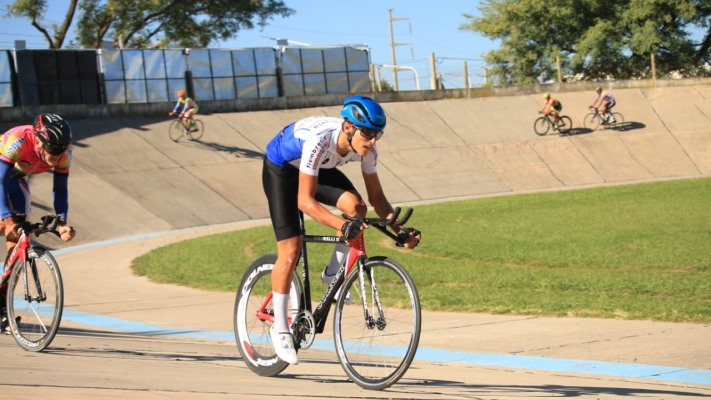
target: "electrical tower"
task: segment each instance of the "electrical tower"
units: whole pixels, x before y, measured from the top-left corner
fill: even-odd
[[[409,20],[411,18],[393,18],[392,13],[393,9],[388,9],[388,15],[390,34],[390,40],[392,60],[393,78],[393,87],[394,91],[398,91],[398,80],[397,76],[398,68],[396,58],[396,54],[395,50],[396,46],[411,45],[411,43],[395,43],[394,40],[393,25],[393,21]]]

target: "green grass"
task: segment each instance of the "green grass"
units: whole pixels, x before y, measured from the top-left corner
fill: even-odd
[[[413,252],[397,248],[375,229],[367,230],[368,254],[392,256],[408,268],[417,284],[423,309],[510,314],[612,318],[704,323],[711,322],[711,177],[622,186],[486,198],[416,207],[410,224],[423,232],[422,244]],[[156,281],[219,291],[234,291],[246,267],[260,254],[276,251],[270,225],[182,242],[161,248],[134,260],[132,267],[135,272]],[[309,258],[315,282],[314,297],[318,298],[323,288],[318,278],[333,248],[326,245],[309,245]],[[328,229],[309,221],[306,226],[309,233],[331,233]]]

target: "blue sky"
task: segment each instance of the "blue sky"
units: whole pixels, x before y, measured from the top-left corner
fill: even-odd
[[[497,43],[472,32],[459,30],[459,26],[467,21],[462,14],[480,15],[478,8],[479,1],[445,0],[434,1],[420,0],[362,0],[354,1],[320,0],[285,0],[286,4],[297,12],[292,17],[272,19],[263,30],[240,31],[234,39],[212,45],[219,48],[269,47],[277,45],[273,37],[314,45],[367,44],[371,51],[371,62],[377,65],[393,65],[388,9],[392,9],[392,22],[393,31],[392,42],[402,44],[395,47],[395,63],[399,66],[411,68],[398,73],[399,90],[416,90],[415,69],[421,89],[429,89],[431,76],[430,55],[434,54],[437,73],[441,73],[445,88],[464,87],[464,66],[465,60],[472,86],[483,85],[483,57],[486,52],[497,47]],[[29,20],[22,19],[0,18],[0,48],[13,48],[15,40],[25,40],[29,49],[44,49],[49,46],[39,32],[31,26]],[[49,1],[47,20],[52,23],[61,23],[69,0],[53,0]],[[393,76],[391,69],[380,68],[380,76],[392,84]],[[0,15],[4,16],[10,0],[0,0]]]

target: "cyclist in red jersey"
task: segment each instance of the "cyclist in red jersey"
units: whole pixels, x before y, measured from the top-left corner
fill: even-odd
[[[67,224],[68,200],[68,176],[72,155],[70,146],[71,140],[71,129],[69,123],[56,114],[39,114],[32,125],[25,125],[14,127],[3,134],[0,143],[0,232],[5,235],[8,254],[17,243],[18,235],[15,229],[18,214],[30,215],[31,207],[30,192],[28,182],[28,176],[54,170],[53,192],[55,213],[61,218],[58,228],[62,241],[71,241],[75,236],[75,230]],[[5,320],[5,299],[4,288],[0,293],[0,314]]]
[[[56,114],[39,114],[32,125],[18,126],[5,132],[0,143],[0,212],[8,249],[12,249],[16,243],[17,236],[13,229],[15,224],[13,215],[18,214],[30,215],[30,196],[27,176],[54,170],[53,192],[54,196],[54,208],[61,221],[58,229],[62,240],[69,241],[76,235],[74,229],[66,224],[68,208],[68,177],[72,154],[70,147],[71,141],[71,128],[69,123]]]

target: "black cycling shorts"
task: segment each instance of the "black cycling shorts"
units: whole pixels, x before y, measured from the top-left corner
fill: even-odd
[[[290,164],[282,168],[264,157],[262,178],[263,186],[268,202],[270,215],[276,239],[278,241],[301,235],[299,224],[298,193],[299,170]],[[337,169],[320,169],[315,197],[318,202],[335,207],[342,194],[349,191],[360,197],[353,184],[344,173]]]

